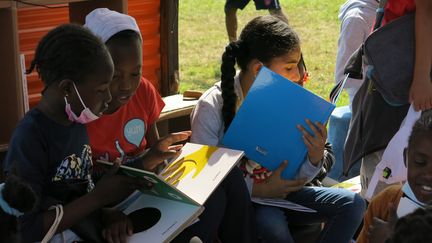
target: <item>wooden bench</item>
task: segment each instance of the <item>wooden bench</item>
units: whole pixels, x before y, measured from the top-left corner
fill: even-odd
[[[190,122],[190,115],[198,101],[198,99],[185,98],[180,94],[164,97],[163,99],[165,103],[165,106],[161,113],[157,123],[159,134],[162,137],[170,133],[175,132],[191,129]]]

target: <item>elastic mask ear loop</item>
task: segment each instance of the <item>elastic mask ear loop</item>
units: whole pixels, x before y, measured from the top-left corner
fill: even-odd
[[[74,88],[80,101],[84,108],[84,109],[87,108],[82,99],[79,93],[79,92],[76,87],[73,81],[72,83]]]

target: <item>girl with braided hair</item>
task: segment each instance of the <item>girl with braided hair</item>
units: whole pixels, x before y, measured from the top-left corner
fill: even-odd
[[[317,242],[345,243],[350,241],[361,221],[365,207],[363,199],[355,193],[341,189],[314,187],[304,187],[305,183],[310,181],[317,175],[330,152],[326,148],[327,131],[323,124],[307,122],[314,133],[310,135],[303,127],[299,126],[304,135],[304,141],[308,149],[308,155],[297,176],[294,180],[283,180],[280,175],[288,162],[283,162],[277,170],[270,172],[253,161],[246,161],[243,166],[252,197],[281,198],[312,209],[316,212],[300,212],[256,204],[257,226],[259,235],[264,242],[293,242],[287,223],[298,224],[308,224],[320,222],[326,222]],[[222,137],[229,126],[261,67],[264,66],[302,86],[304,70],[300,69],[302,60],[300,44],[298,36],[287,24],[272,16],[262,16],[253,19],[244,28],[238,41],[229,43],[222,56],[221,75],[221,81],[211,88],[202,95],[191,117],[192,132],[191,141],[204,144],[215,145],[221,145]],[[240,70],[236,71],[236,63]]]

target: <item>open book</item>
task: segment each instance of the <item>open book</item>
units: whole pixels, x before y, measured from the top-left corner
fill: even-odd
[[[128,240],[128,242],[167,242],[171,240],[185,228],[194,222],[204,209],[203,205],[209,196],[241,158],[244,155],[242,151],[228,149],[190,143],[186,143],[179,157],[167,165],[158,175],[153,173],[126,166],[120,166],[121,173],[131,176],[144,178],[155,185],[150,189],[143,189],[130,195],[127,199],[120,203],[115,208],[124,212],[132,220],[134,227],[134,234]],[[98,160],[97,162],[108,165],[112,165],[112,163]]]
[[[229,148],[245,151],[246,156],[250,159],[255,161],[270,170],[275,170],[285,160],[289,161],[287,168],[282,173],[282,177],[286,179],[290,179],[294,178],[306,157],[307,149],[302,138],[302,133],[295,127],[300,124],[313,135],[313,133],[304,120],[307,118],[314,122],[326,123],[335,107],[335,105],[323,99],[291,81],[273,72],[266,67],[262,67],[253,84],[224,136],[222,144]]]

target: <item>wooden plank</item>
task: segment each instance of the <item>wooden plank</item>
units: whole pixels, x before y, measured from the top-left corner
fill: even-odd
[[[10,8],[12,6],[12,2],[7,0],[6,1],[4,0],[2,1],[0,0],[0,9],[3,8]]]
[[[160,23],[161,43],[161,78],[160,89],[162,96],[165,96],[175,94],[178,92],[179,83],[179,79],[178,42],[178,15],[179,7],[178,9],[179,0],[161,0],[161,14],[160,12],[161,19]]]
[[[108,8],[115,11],[123,13],[127,13],[127,0],[103,0],[105,1],[97,0],[89,0],[91,1],[77,2],[71,2],[69,5],[69,10],[70,22],[75,23],[84,24],[86,15],[92,11],[97,8]]]
[[[18,2],[18,7],[20,8],[24,8],[35,7],[41,5],[41,7],[45,6],[61,4],[66,4],[76,2],[88,1],[86,0],[23,0],[22,2]],[[54,6],[49,6],[52,7],[56,7]]]
[[[165,106],[161,113],[159,118],[158,121],[162,121],[187,115],[190,115],[196,104],[197,104],[198,100],[183,100],[183,95],[178,94],[180,95],[175,95],[164,97],[163,99],[166,105]]]
[[[1,85],[0,94],[0,110],[4,116],[2,116],[0,135],[0,144],[7,144],[18,121],[23,117],[24,113],[22,82],[21,65],[19,57],[19,50],[17,24],[17,11],[16,4],[13,2],[10,8],[0,8],[0,22],[2,27],[0,29],[0,51],[1,55],[0,62],[0,81]]]

